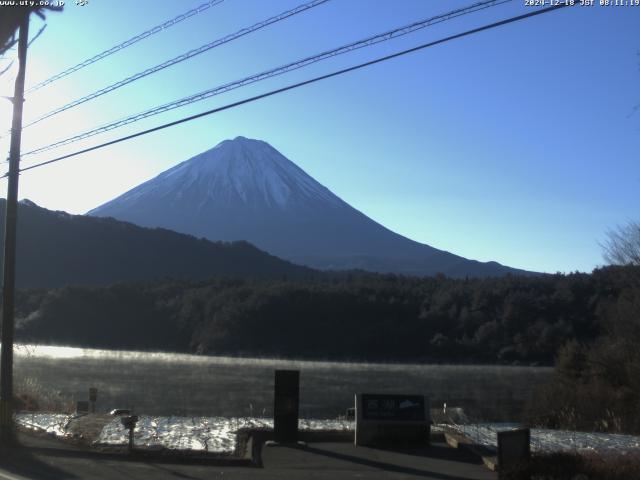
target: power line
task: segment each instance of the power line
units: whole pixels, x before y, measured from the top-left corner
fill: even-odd
[[[73,136],[27,152],[23,155],[31,155],[69,144],[136,122],[142,119],[210,98],[217,95],[263,80],[299,69],[326,59],[386,41],[414,32],[423,28],[461,16],[512,1],[513,0],[486,0],[477,3],[385,32],[318,54],[235,81],[215,87],[199,93],[170,102]]]
[[[47,28],[47,24],[44,24],[32,39],[29,41],[28,46],[30,47],[45,30]]]
[[[223,2],[225,0],[209,0],[201,5],[162,23],[102,52],[43,81],[28,89],[25,93],[30,93],[83,68],[107,57],[146,38],[173,26],[193,16],[203,12],[214,6]]]
[[[48,118],[122,87],[135,81],[191,58],[212,49],[266,27],[272,24],[279,22],[297,14],[325,3],[330,0],[313,0],[310,2],[303,4],[233,33],[213,41],[166,61],[142,71],[78,99],[72,101],[41,116],[25,125],[23,129],[38,123]]]
[[[119,138],[91,147],[20,169],[21,172],[33,169],[96,150],[118,143],[151,133],[187,122],[246,104],[281,93],[357,70],[444,43],[453,40],[529,18],[563,8],[571,5],[566,3],[556,5],[499,21],[424,44],[343,69],[290,85],[232,103],[210,110]]]
[[[0,76],[7,72],[13,65],[15,60],[11,60],[7,66],[1,70],[0,71]]]

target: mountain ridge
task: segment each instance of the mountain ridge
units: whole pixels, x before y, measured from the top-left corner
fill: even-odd
[[[45,209],[28,200],[22,200],[18,206],[16,283],[20,287],[56,287],[66,285],[103,285],[125,281],[150,281],[169,277],[186,280],[202,280],[218,277],[271,278],[303,278],[314,274],[314,270],[289,263],[264,252],[246,242],[217,243],[164,229],[152,229],[113,219],[77,215]],[[6,199],[0,199],[0,248],[3,248]]]

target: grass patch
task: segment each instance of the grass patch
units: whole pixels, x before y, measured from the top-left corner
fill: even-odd
[[[18,411],[28,411],[32,412],[39,411],[44,411],[66,413],[72,413],[76,409],[72,398],[59,391],[54,390],[43,385],[35,377],[23,377],[14,385],[14,409]]]

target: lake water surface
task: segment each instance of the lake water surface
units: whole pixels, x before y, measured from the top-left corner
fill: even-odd
[[[301,395],[300,414],[307,418],[334,418],[344,413],[346,408],[353,405],[355,393],[401,393],[424,394],[430,398],[432,408],[441,407],[445,401],[449,407],[463,407],[471,418],[489,421],[516,421],[521,418],[524,406],[534,388],[550,378],[552,369],[543,367],[479,366],[359,363],[305,361],[199,356],[179,354],[134,352],[22,345],[16,347],[15,368],[15,388],[36,388],[44,392],[55,392],[70,402],[88,399],[88,387],[98,387],[97,411],[106,411],[113,408],[134,408],[137,413],[152,415],[216,416],[234,417],[245,416],[271,416],[273,403],[273,378],[275,369],[300,369]]]

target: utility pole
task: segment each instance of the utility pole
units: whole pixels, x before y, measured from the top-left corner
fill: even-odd
[[[26,8],[20,23],[18,48],[19,68],[15,84],[13,103],[13,113],[9,160],[8,187],[6,206],[4,255],[2,324],[1,329],[0,386],[0,439],[2,443],[12,442],[14,438],[13,407],[13,352],[14,330],[15,286],[17,207],[18,186],[24,92],[29,20],[30,11]]]

